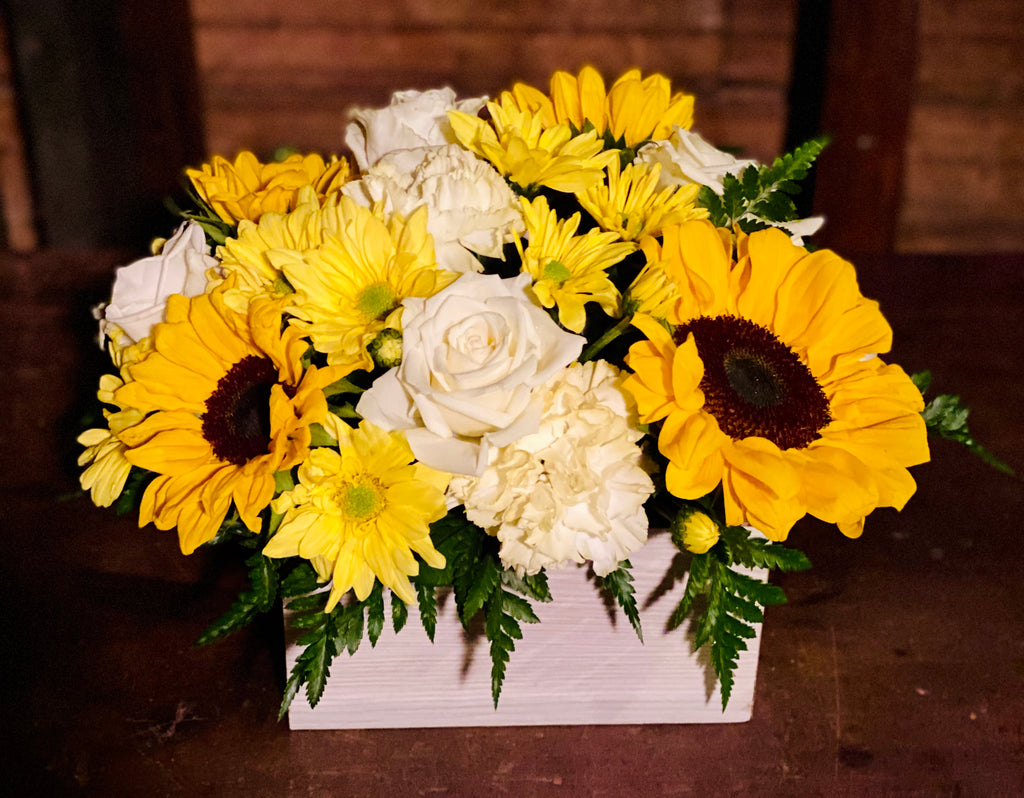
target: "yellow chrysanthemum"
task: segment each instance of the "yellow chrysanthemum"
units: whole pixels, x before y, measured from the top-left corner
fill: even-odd
[[[603,143],[593,131],[575,136],[567,124],[543,125],[541,117],[528,110],[520,109],[506,92],[500,103],[488,102],[490,121],[455,110],[449,111],[449,119],[454,133],[463,146],[490,162],[502,175],[529,193],[541,186],[568,193],[581,191],[602,180],[604,168],[619,156],[613,151],[603,152]]]
[[[151,349],[148,337],[137,343],[129,346],[123,346],[111,338],[109,346],[111,358],[120,371],[120,377],[110,374],[101,376],[97,396],[101,403],[118,407],[117,412],[103,408],[103,415],[107,422],[107,428],[94,428],[86,430],[78,436],[77,442],[86,447],[76,460],[80,467],[85,467],[80,477],[80,484],[83,490],[89,491],[92,502],[101,507],[110,506],[121,494],[131,469],[131,464],[125,457],[126,446],[119,437],[122,432],[140,422],[145,414],[136,408],[122,404],[115,397],[115,393],[130,377],[128,367],[142,358]]]
[[[408,604],[416,600],[409,576],[420,572],[413,551],[432,567],[443,568],[446,560],[433,546],[428,526],[446,515],[445,493],[450,476],[417,462],[402,433],[385,431],[365,421],[338,444],[340,449],[315,448],[298,470],[299,485],[275,499],[273,509],[284,517],[263,553],[274,558],[300,556],[311,561],[322,580],[334,579],[326,609],[329,613],[348,590],[353,588],[358,599],[366,599],[377,579]]]
[[[665,320],[672,313],[679,298],[679,288],[669,276],[666,268],[667,262],[661,258],[661,243],[655,238],[648,236],[639,241],[639,246],[645,257],[646,263],[629,286],[623,299],[623,315],[645,314],[659,320]]]
[[[836,525],[851,538],[861,534],[865,516],[879,506],[902,507],[916,489],[907,468],[929,458],[921,394],[902,369],[873,356],[889,350],[892,333],[876,303],[861,296],[852,265],[827,250],[808,254],[777,229],[765,230],[739,239],[736,264],[726,240],[708,222],[690,222],[665,230],[663,253],[671,275],[681,290],[671,322],[676,326],[674,335],[650,317],[638,316],[633,322],[648,338],[632,346],[626,362],[634,372],[625,385],[636,398],[643,423],[661,422],[657,446],[667,458],[666,486],[673,495],[692,500],[722,486],[728,525],[751,524],[773,540],[784,540],[795,521],[807,513]]]
[[[620,147],[634,148],[646,140],[667,138],[676,125],[689,130],[693,121],[694,96],[679,92],[672,94],[670,81],[659,73],[642,78],[639,69],[629,70],[615,81],[610,91],[606,91],[604,80],[595,68],[586,66],[575,76],[563,71],[555,72],[550,81],[550,98],[535,88],[517,83],[510,96],[520,108],[538,114],[546,127],[566,123],[579,132],[591,126],[600,137],[608,137]]]
[[[344,370],[311,366],[305,372],[300,361],[309,346],[296,328],[282,328],[281,302],[255,301],[248,316],[229,310],[220,290],[189,299],[173,294],[168,303],[166,321],[154,328],[154,350],[129,369],[132,380],[115,391],[114,400],[148,414],[144,420],[120,433],[128,462],[158,474],[147,487],[140,506],[140,526],[152,521],[162,530],[177,527],[182,552],[188,554],[214,537],[233,502],[243,522],[252,532],[260,529],[260,514],[274,495],[274,473],[304,461],[311,439],[310,424],[327,424],[327,405],[322,388],[344,375]]]
[[[250,300],[260,296],[278,298],[292,293],[293,289],[283,277],[280,267],[280,263],[297,258],[296,254],[321,246],[326,236],[336,232],[340,219],[337,208],[341,195],[336,193],[322,201],[311,186],[304,186],[297,192],[294,210],[287,213],[268,212],[262,215],[258,222],[244,221],[239,223],[236,236],[228,239],[218,249],[219,269],[225,278],[234,275],[233,288],[225,294],[226,301],[234,309],[244,313]],[[208,291],[223,281],[220,275],[210,274]]]
[[[435,257],[433,240],[427,231],[427,206],[421,206],[406,219],[396,214],[386,217],[380,209],[371,210],[357,204],[346,196],[336,203],[329,203],[308,220],[309,249],[274,249],[267,252],[268,261],[283,274],[295,291],[288,310],[298,318],[292,323],[309,334],[316,349],[326,354],[329,364],[370,370],[374,365],[367,348],[385,328],[398,326],[400,303],[407,297],[429,297],[455,280],[459,274],[438,268]],[[301,207],[295,214],[307,212]]]
[[[661,166],[641,163],[631,164],[621,169],[617,160],[609,164],[607,181],[595,184],[585,191],[575,194],[580,204],[604,230],[615,232],[623,239],[634,241],[648,235],[657,236],[664,227],[697,218],[707,218],[707,210],[696,206],[699,185],[670,186],[658,191],[658,182]]]
[[[582,332],[586,322],[585,303],[597,302],[608,315],[618,315],[619,294],[606,271],[636,249],[633,243],[619,241],[616,234],[591,230],[580,236],[576,235],[582,216],[578,213],[561,221],[542,195],[531,202],[521,199],[529,244],[525,248],[517,236],[516,243],[522,262],[521,270],[533,277],[533,290],[543,307],[557,307],[560,324],[576,333]]]
[[[346,159],[333,156],[327,162],[318,154],[293,154],[279,162],[261,163],[251,151],[240,152],[233,163],[220,156],[215,156],[211,163],[205,164],[199,169],[187,169],[186,173],[198,194],[221,219],[233,226],[243,220],[257,221],[266,212],[284,213],[294,208],[298,190],[305,186],[312,186],[320,200],[342,186],[349,179],[350,167]]]

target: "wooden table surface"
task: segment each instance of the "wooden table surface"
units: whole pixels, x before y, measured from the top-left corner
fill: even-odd
[[[953,444],[935,442],[932,462],[914,470],[919,492],[903,512],[877,511],[858,542],[818,523],[801,523],[790,539],[813,559],[813,571],[778,578],[791,603],[768,611],[752,722],[737,725],[512,728],[321,732],[291,732],[275,718],[283,679],[279,628],[275,619],[200,650],[191,641],[228,606],[242,582],[237,565],[215,550],[182,557],[173,536],[95,508],[76,491],[77,419],[102,364],[88,307],[105,296],[113,264],[130,259],[120,252],[70,251],[23,257],[0,253],[2,329],[0,555],[4,786],[14,795],[364,796],[379,795],[532,796],[793,795],[1024,795],[1024,483],[996,473]],[[972,431],[1003,458],[1024,471],[1024,256],[875,258],[859,260],[863,292],[880,300],[897,336],[893,357],[909,371],[931,368],[937,391],[960,393],[972,408]]]

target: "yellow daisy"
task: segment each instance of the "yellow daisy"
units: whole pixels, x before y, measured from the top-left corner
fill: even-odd
[[[432,238],[427,231],[427,206],[421,206],[406,219],[396,214],[386,217],[379,209],[371,210],[357,204],[346,196],[337,203],[328,203],[310,224],[310,249],[277,249],[268,251],[268,259],[284,276],[295,291],[288,310],[299,319],[292,322],[310,336],[316,349],[326,354],[329,364],[371,370],[374,364],[367,348],[384,329],[398,326],[400,303],[407,297],[430,297],[460,276],[437,266]]]
[[[274,495],[274,473],[302,462],[309,450],[311,423],[326,423],[328,411],[322,388],[346,374],[340,369],[310,367],[304,371],[301,361],[309,346],[296,328],[282,326],[281,302],[255,301],[248,317],[227,308],[221,290],[188,299],[176,294],[169,298],[166,321],[155,326],[153,351],[128,369],[132,379],[114,392],[114,400],[148,414],[144,420],[119,433],[129,462],[159,475],[147,487],[140,506],[140,527],[151,521],[161,530],[177,527],[182,552],[188,554],[215,536],[233,502],[248,529],[260,530],[260,514]]]
[[[433,568],[444,568],[445,560],[431,542],[429,525],[446,515],[445,493],[450,476],[418,463],[401,432],[387,432],[365,421],[344,440],[339,441],[339,449],[315,448],[298,470],[299,485],[275,499],[273,509],[284,517],[263,553],[274,558],[300,556],[311,561],[323,581],[334,579],[326,609],[329,613],[348,590],[353,588],[358,599],[366,599],[377,579],[407,603],[415,602],[415,594],[408,577],[420,573],[414,552]]]
[[[608,276],[608,269],[636,249],[633,243],[619,241],[616,234],[592,230],[581,236],[576,235],[582,216],[578,213],[563,221],[550,209],[546,198],[542,196],[532,201],[521,199],[529,244],[525,248],[517,236],[516,243],[522,262],[521,270],[533,277],[533,291],[545,308],[557,307],[560,324],[576,333],[581,333],[586,323],[585,303],[597,302],[608,315],[618,315],[619,293]]]
[[[619,156],[614,151],[602,152],[603,144],[594,131],[575,135],[567,124],[544,125],[540,116],[518,107],[506,91],[500,102],[487,102],[490,121],[455,110],[449,111],[449,119],[454,133],[463,146],[490,162],[502,175],[529,194],[541,186],[568,193],[582,191],[603,179],[603,169]]]
[[[689,130],[693,121],[694,96],[679,92],[672,94],[670,81],[658,73],[643,79],[638,69],[627,70],[606,92],[604,80],[594,67],[586,66],[575,76],[563,71],[555,72],[550,81],[550,98],[535,88],[520,83],[512,91],[512,98],[520,108],[532,111],[540,116],[545,126],[567,123],[577,132],[592,127],[599,137],[610,139],[617,147],[634,148],[647,140],[667,138],[676,125]]]
[[[111,338],[110,353],[115,366],[120,369],[120,376],[109,374],[101,376],[97,397],[102,403],[118,407],[117,412],[104,408],[102,412],[107,423],[107,428],[94,428],[86,430],[78,436],[77,441],[86,448],[79,456],[77,462],[80,467],[85,467],[79,479],[82,489],[90,492],[90,497],[94,504],[101,507],[110,506],[122,493],[132,465],[125,456],[126,446],[119,437],[120,433],[140,422],[145,414],[141,411],[118,402],[114,394],[130,377],[128,373],[129,366],[141,359],[150,349],[149,337],[135,344],[123,347]]]
[[[320,199],[340,188],[349,179],[350,167],[347,160],[334,156],[327,162],[318,154],[305,155],[293,154],[279,162],[261,163],[252,152],[245,151],[238,154],[233,164],[221,156],[215,156],[210,164],[203,164],[200,169],[187,169],[186,173],[200,197],[225,222],[233,226],[243,220],[257,221],[266,212],[284,213],[294,207],[298,190],[304,186],[312,186]]]
[[[878,506],[902,507],[916,488],[906,468],[929,459],[921,394],[901,368],[873,356],[889,350],[892,333],[876,303],[861,296],[852,265],[827,250],[811,253],[793,245],[786,234],[773,228],[740,238],[735,264],[729,244],[710,223],[696,221],[665,230],[663,255],[681,296],[669,321],[676,325],[674,335],[650,317],[638,316],[633,322],[648,338],[632,346],[626,362],[634,373],[625,385],[636,398],[643,423],[661,422],[657,445],[668,460],[665,485],[673,495],[695,500],[722,485],[728,525],[750,524],[774,540],[784,540],[795,521],[807,513],[836,525],[851,538],[861,534],[865,516]]]
[[[594,184],[585,191],[575,194],[581,206],[595,219],[602,229],[615,232],[625,240],[637,240],[646,235],[658,235],[664,227],[692,219],[708,217],[707,210],[696,206],[699,185],[670,186],[658,191],[658,182],[661,166],[640,163],[631,164],[621,169],[618,160],[609,164],[607,181]]]

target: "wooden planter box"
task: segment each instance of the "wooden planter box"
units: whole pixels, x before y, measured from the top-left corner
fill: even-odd
[[[486,638],[463,632],[451,595],[440,605],[434,644],[428,640],[413,606],[405,629],[397,636],[388,624],[374,649],[365,640],[355,655],[341,654],[333,663],[330,680],[318,706],[311,710],[303,692],[296,696],[289,713],[290,729],[352,729],[485,726],[743,722],[751,718],[761,628],[741,656],[728,709],[722,710],[719,689],[705,651],[695,654],[686,627],[667,634],[664,627],[685,586],[685,577],[673,583],[665,577],[676,553],[667,534],[654,535],[645,548],[631,558],[645,641],[642,645],[619,607],[607,607],[583,568],[573,567],[548,573],[553,603],[533,604],[541,623],[523,625],[523,636],[511,655],[498,709],[493,706],[490,688],[491,661]],[[299,631],[286,627],[286,662],[289,672],[297,656]]]

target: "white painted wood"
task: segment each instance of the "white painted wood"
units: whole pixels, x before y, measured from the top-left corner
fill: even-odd
[[[396,636],[389,624],[374,649],[365,640],[353,657],[343,653],[334,661],[326,690],[316,709],[310,709],[303,691],[295,698],[288,716],[291,729],[347,729],[488,726],[742,722],[751,718],[760,634],[741,655],[729,706],[725,713],[706,653],[693,654],[691,636],[683,629],[665,634],[666,621],[683,593],[685,578],[658,592],[676,552],[667,534],[658,534],[631,559],[638,598],[646,606],[641,613],[645,643],[641,644],[617,605],[612,617],[583,568],[573,568],[548,573],[553,603],[533,605],[542,623],[522,626],[524,635],[511,655],[498,710],[493,707],[490,688],[491,661],[485,637],[465,635],[457,618],[453,598],[449,595],[440,608],[434,645],[428,640],[413,606],[406,628]],[[300,650],[295,644],[299,632],[286,628],[286,660],[289,673]],[[764,570],[753,574],[764,579]]]

